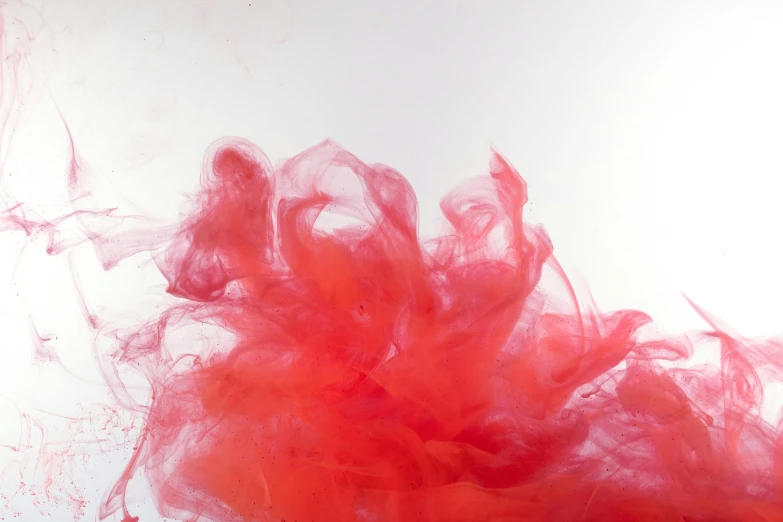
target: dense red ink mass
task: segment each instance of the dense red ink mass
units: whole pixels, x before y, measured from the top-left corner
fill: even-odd
[[[417,200],[405,177],[388,167],[365,164],[329,140],[274,168],[258,148],[240,139],[225,139],[209,150],[196,207],[157,261],[180,303],[139,333],[114,357],[145,372],[155,392],[143,436],[122,478],[105,500],[102,516],[120,509],[132,520],[122,497],[135,470],[144,469],[161,513],[186,518],[195,514],[215,521],[382,522],[437,521],[783,521],[782,431],[760,417],[764,385],[782,378],[778,342],[736,339],[715,326],[699,338],[699,349],[719,352],[720,366],[687,366],[695,348],[688,338],[662,340],[639,332],[650,319],[638,310],[604,314],[580,302],[556,261],[544,230],[523,224],[526,184],[503,158],[493,153],[490,174],[458,186],[440,204],[449,226],[439,238],[423,242],[417,235]],[[218,326],[232,334],[227,344],[177,357],[166,343],[166,331],[182,323]]]

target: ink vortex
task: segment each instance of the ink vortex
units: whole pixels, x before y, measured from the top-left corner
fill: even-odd
[[[122,509],[126,521],[135,520],[125,501],[126,486],[137,471],[144,471],[161,514],[189,520],[318,522],[619,521],[783,521],[783,450],[780,426],[761,417],[765,386],[783,379],[780,341],[743,339],[729,334],[698,308],[713,328],[695,337],[660,338],[646,331],[651,318],[633,309],[604,314],[575,292],[553,255],[545,230],[523,222],[527,186],[508,161],[493,151],[488,174],[459,185],[440,202],[446,230],[430,241],[419,238],[416,195],[403,175],[384,165],[367,165],[332,141],[326,141],[274,167],[255,144],[229,137],[209,149],[196,205],[155,259],[178,303],[128,339],[112,360],[143,372],[154,394],[134,457],[102,505],[102,518]],[[166,333],[186,324],[219,329],[227,334],[207,350],[172,344]],[[696,350],[714,353],[718,364],[697,366],[689,363]]]

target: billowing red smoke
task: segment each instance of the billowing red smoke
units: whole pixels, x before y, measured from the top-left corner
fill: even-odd
[[[116,265],[139,253],[150,253],[168,282],[167,307],[147,306],[114,322],[84,298],[77,303],[85,318],[84,333],[97,339],[97,359],[105,384],[71,371],[55,345],[57,336],[18,311],[34,301],[3,278],[0,363],[0,449],[4,460],[0,465],[0,516],[28,521],[28,508],[58,519],[60,503],[81,518],[92,505],[82,481],[104,475],[80,473],[85,461],[98,460],[134,444],[127,466],[102,499],[99,517],[137,521],[131,480],[145,476],[161,514],[190,522],[628,522],[783,522],[783,417],[772,423],[761,412],[768,386],[783,382],[783,342],[737,338],[696,307],[712,329],[696,337],[657,338],[646,315],[635,310],[601,314],[588,298],[578,296],[555,259],[546,232],[522,222],[527,185],[499,154],[492,155],[489,175],[457,187],[440,204],[448,225],[439,238],[423,241],[418,235],[417,199],[404,177],[389,167],[366,164],[329,140],[274,168],[257,146],[236,138],[221,140],[207,154],[202,185],[191,212],[177,228],[119,210],[97,195],[101,182],[79,157],[71,138],[66,206],[32,162],[7,163],[22,122],[39,113],[32,101],[52,94],[46,84],[52,34],[37,14],[15,2],[0,6],[0,232],[47,239],[46,251],[55,256],[91,243],[106,270],[126,276],[140,266]],[[29,319],[33,366],[59,367],[93,404],[66,413],[45,411],[38,402],[18,405],[3,393],[24,386],[54,397],[64,387],[32,372],[21,375],[23,344],[6,331]],[[66,308],[49,303],[48,266],[30,268],[45,307],[37,313],[70,322]],[[717,363],[695,365],[696,350]],[[20,257],[12,270],[25,265],[15,241],[7,242]],[[36,135],[32,155],[46,153]]]
[[[694,349],[687,338],[663,340],[639,332],[650,319],[638,310],[603,314],[581,303],[554,258],[546,232],[523,224],[526,184],[501,156],[493,153],[490,174],[457,187],[440,204],[449,226],[439,238],[422,242],[417,233],[417,200],[405,177],[387,166],[367,165],[329,140],[274,168],[258,147],[238,139],[225,139],[209,151],[197,205],[157,261],[179,303],[128,339],[112,361],[141,370],[154,389],[148,417],[134,457],[103,505],[103,517],[121,509],[132,520],[124,499],[126,486],[137,470],[144,469],[161,513],[190,520],[318,522],[503,521],[783,521],[783,452],[781,430],[760,417],[764,385],[783,379],[780,343],[734,339],[716,325],[700,339],[699,349],[720,352],[719,367],[687,365]],[[213,342],[170,340],[168,333],[186,325],[228,331]]]

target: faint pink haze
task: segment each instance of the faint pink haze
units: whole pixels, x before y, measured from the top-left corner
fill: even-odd
[[[205,154],[200,191],[192,197],[192,210],[174,227],[100,206],[93,197],[95,178],[78,153],[73,135],[65,122],[69,162],[61,180],[71,208],[56,217],[42,216],[4,187],[0,229],[47,239],[46,251],[55,256],[89,243],[107,272],[138,253],[148,253],[167,282],[171,306],[134,310],[120,327],[89,308],[73,275],[85,326],[96,338],[95,356],[110,394],[107,403],[66,421],[64,431],[81,442],[45,443],[34,458],[39,483],[15,486],[35,497],[39,511],[66,502],[79,519],[87,504],[72,462],[98,458],[125,444],[134,447],[122,473],[105,479],[99,516],[138,520],[128,493],[131,479],[145,477],[159,514],[188,521],[255,522],[711,521],[783,521],[783,440],[780,427],[760,417],[765,386],[783,381],[781,341],[739,339],[694,303],[711,329],[695,337],[661,338],[650,327],[650,317],[636,310],[601,313],[588,297],[577,294],[555,258],[546,232],[523,221],[527,185],[506,159],[492,151],[488,174],[459,185],[440,202],[447,225],[438,238],[419,238],[416,195],[403,175],[385,165],[368,165],[329,139],[275,166],[258,146],[236,136],[217,140]],[[13,78],[19,62],[6,47],[0,108],[5,152],[18,95]],[[46,335],[32,327],[36,362],[62,364]],[[690,365],[695,350],[718,354],[719,365]],[[31,431],[48,429],[28,412],[19,412]],[[0,509],[12,503],[15,492],[3,492]],[[151,391],[148,400],[138,400],[139,383]],[[23,436],[10,452],[33,446]]]

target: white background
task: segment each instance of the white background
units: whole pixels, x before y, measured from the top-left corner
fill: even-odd
[[[574,275],[583,274],[602,308],[637,307],[674,329],[701,327],[678,293],[684,292],[748,335],[777,333],[780,324],[781,256],[777,234],[782,221],[778,195],[783,114],[783,6],[776,2],[421,2],[42,2],[41,9],[54,32],[59,64],[55,95],[73,131],[82,156],[126,191],[144,186],[139,204],[149,210],[171,207],[179,189],[197,183],[202,152],[211,140],[226,135],[241,135],[259,144],[274,161],[331,136],[366,161],[387,163],[409,176],[423,204],[422,230],[434,233],[438,199],[460,179],[485,172],[491,144],[508,157],[530,184],[530,219],[544,224],[553,238],[557,255]]]
[[[681,291],[745,335],[774,335],[783,324],[780,180],[783,163],[783,5],[778,2],[479,1],[399,2],[354,1],[99,1],[41,0],[27,3],[40,11],[44,29],[27,66],[40,85],[22,110],[13,149],[3,170],[5,183],[13,170],[16,195],[40,206],[62,199],[67,145],[56,102],[86,165],[113,189],[128,210],[173,219],[181,211],[185,193],[197,187],[203,151],[216,138],[233,134],[255,141],[274,161],[292,155],[330,136],[366,161],[387,163],[409,177],[421,201],[421,231],[432,235],[439,228],[437,201],[460,179],[487,172],[490,144],[508,158],[530,184],[528,220],[544,224],[568,273],[588,283],[600,309],[641,308],[672,333],[706,327],[682,298]],[[58,348],[69,369],[84,377],[97,377],[89,361],[88,338],[63,332],[79,315],[64,320],[73,297],[65,262],[45,260],[42,244],[35,244],[14,284],[29,292],[23,300],[40,326],[70,339]],[[4,396],[24,405],[47,390],[31,383],[22,332],[7,328],[0,336]],[[86,287],[102,278],[97,265],[80,273]],[[9,274],[20,251],[4,244]],[[57,408],[67,411],[69,400],[57,392]],[[5,309],[7,326],[18,309]],[[48,267],[44,278],[32,262]]]

